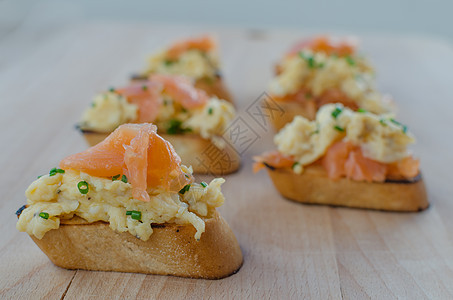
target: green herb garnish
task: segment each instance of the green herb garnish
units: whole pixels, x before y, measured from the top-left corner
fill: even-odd
[[[165,60],[164,63],[167,67],[168,66],[172,65],[175,61],[169,60]]]
[[[128,183],[128,180],[126,176],[124,175],[122,175],[121,180],[122,182],[127,183]]]
[[[87,194],[89,190],[89,186],[87,182],[85,181],[80,181],[77,185],[78,189],[81,194]]]
[[[39,179],[45,175],[40,175],[36,177],[38,178],[36,179]]]
[[[147,91],[148,90],[148,86],[144,85],[143,84],[142,89],[143,91]]]
[[[205,188],[206,188],[208,184],[205,182],[201,182],[200,185],[204,187]]]
[[[132,219],[134,219],[140,221],[141,219],[141,212],[139,211],[126,211],[126,215],[130,215]]]
[[[44,219],[48,219],[49,218],[49,214],[46,212],[41,212],[40,214],[39,212],[39,217],[43,218]]]
[[[62,169],[54,168],[52,168],[49,173],[49,176],[53,176],[57,174],[58,173],[64,174],[66,172]]]
[[[367,113],[367,110],[360,108],[359,109],[358,107],[357,112],[362,113]]]
[[[337,119],[338,115],[340,115],[342,113],[343,109],[340,107],[336,107],[332,112],[331,114],[334,119]]]
[[[354,59],[349,56],[345,57],[346,60],[350,66],[354,66],[356,63]]]
[[[380,119],[379,121],[383,126],[387,126],[386,121],[385,119]]]
[[[179,192],[180,194],[184,194],[185,192],[189,191],[189,190],[191,186],[192,185],[188,184],[184,186]]]
[[[213,109],[214,108],[210,107],[208,109],[208,114],[211,115],[212,115],[213,111]]]
[[[115,90],[112,86],[111,88],[109,88],[110,93],[111,92],[115,92]]]
[[[183,128],[182,125],[182,121],[181,121],[177,119],[172,119],[168,122],[167,133],[170,134],[181,134],[186,132],[190,132],[192,130],[189,128]]]
[[[397,121],[392,118],[391,117],[390,121],[395,124],[401,127],[403,132],[403,133],[407,133],[407,126]]]
[[[345,129],[341,127],[336,125],[335,127],[334,125],[334,129],[338,130],[336,131],[344,132],[345,130]]]
[[[292,166],[292,170],[293,169],[301,163],[297,162],[294,162]]]
[[[112,181],[114,181],[119,180],[119,179],[121,175],[122,174],[117,174],[119,175],[116,175],[112,177]]]

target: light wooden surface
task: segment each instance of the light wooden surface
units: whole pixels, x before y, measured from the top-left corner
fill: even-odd
[[[154,298],[294,298],[334,299],[369,298],[379,299],[400,298],[412,299],[433,298],[444,299],[453,297],[453,189],[451,170],[453,159],[453,91],[452,87],[453,53],[451,46],[443,41],[403,37],[363,36],[363,48],[378,68],[378,81],[381,89],[394,95],[400,107],[400,117],[418,137],[418,144],[413,148],[422,159],[422,166],[432,205],[427,211],[420,213],[389,213],[296,204],[283,199],[273,187],[266,173],[251,174],[252,156],[272,148],[272,130],[267,126],[262,127],[244,111],[264,91],[271,75],[272,65],[283,51],[302,34],[294,32],[262,32],[242,30],[216,30],[221,44],[226,80],[236,98],[242,119],[259,137],[243,155],[243,165],[239,173],[228,176],[224,189],[227,201],[220,211],[235,232],[243,251],[245,263],[239,273],[219,281],[195,280],[161,276],[64,270],[54,266],[40,251],[26,234],[15,230],[15,210],[25,202],[24,191],[36,176],[46,172],[67,155],[85,149],[84,140],[73,127],[95,92],[126,82],[129,74],[143,67],[146,54],[176,38],[206,31],[202,28],[186,28],[107,23],[47,27],[19,26],[0,35],[0,129],[1,139],[0,158],[2,199],[0,203],[0,299],[50,298],[80,299],[95,298],[117,299]]]

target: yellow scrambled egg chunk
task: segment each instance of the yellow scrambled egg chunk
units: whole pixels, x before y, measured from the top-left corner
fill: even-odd
[[[98,132],[110,132],[122,124],[130,122],[136,119],[138,114],[138,109],[137,105],[129,103],[126,98],[114,92],[108,92],[97,95],[94,99],[91,106],[87,109],[85,111],[82,117],[80,124],[81,129],[94,130]]]
[[[133,198],[131,185],[122,181],[96,177],[81,172],[67,171],[63,174],[59,173],[53,176],[45,175],[33,182],[26,191],[28,207],[22,211],[16,226],[19,231],[23,231],[40,239],[49,231],[58,228],[60,224],[60,219],[67,219],[78,216],[89,222],[103,221],[108,222],[111,229],[120,232],[128,232],[146,242],[153,232],[152,223],[163,223],[192,224],[196,230],[195,238],[199,240],[205,229],[205,219],[210,218],[217,207],[223,205],[224,197],[220,189],[225,180],[221,178],[213,179],[210,184],[201,184],[193,183],[184,194],[166,191],[150,194],[151,202],[143,202]],[[85,180],[88,184],[88,192],[84,194],[80,192],[77,184]],[[129,212],[139,212],[140,218],[134,218]],[[47,213],[48,218],[42,218],[39,213]]]
[[[194,80],[198,80],[204,78],[214,78],[219,67],[219,61],[217,55],[214,51],[204,52],[195,49],[191,49],[181,54],[176,61],[168,60],[166,51],[161,51],[149,57],[148,64],[145,74],[151,74],[153,73],[171,75],[184,75]]]
[[[415,141],[413,135],[407,131],[405,126],[394,120],[391,116],[377,115],[367,112],[355,112],[339,104],[328,104],[321,107],[316,116],[316,120],[310,121],[300,116],[296,116],[292,122],[288,124],[275,136],[274,141],[281,153],[292,156],[303,166],[313,163],[324,155],[329,147],[334,143],[341,140],[350,141],[361,147],[364,156],[379,162],[387,163],[396,162],[410,155],[407,146]]]
[[[272,94],[278,96],[283,96],[292,94],[297,92],[303,88],[312,95],[316,97],[320,96],[325,92],[331,89],[339,89],[360,107],[374,113],[382,114],[393,110],[390,100],[379,93],[374,86],[374,73],[373,69],[366,60],[359,56],[347,57],[338,57],[334,55],[327,55],[322,52],[318,52],[314,53],[310,50],[304,50],[298,55],[291,56],[285,58],[281,64],[281,73],[272,80],[269,87]]]

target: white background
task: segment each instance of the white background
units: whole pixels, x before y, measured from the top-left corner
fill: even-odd
[[[398,1],[386,0],[374,1],[364,0],[330,1],[326,0],[316,1],[274,1],[248,1],[232,0],[219,2],[202,0],[186,1],[171,1],[82,0],[78,1],[62,0],[0,0],[0,36],[12,31],[15,27],[25,22],[33,24],[55,24],[90,21],[104,21],[119,20],[125,22],[140,22],[209,25],[258,29],[275,28],[289,28],[298,30],[341,31],[360,34],[369,33],[414,35],[435,38],[446,38],[453,42],[453,0],[410,0]]]

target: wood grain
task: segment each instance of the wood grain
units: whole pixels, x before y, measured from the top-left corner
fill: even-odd
[[[16,232],[14,211],[25,202],[24,191],[31,181],[54,166],[65,156],[84,149],[87,145],[73,126],[95,93],[106,88],[126,83],[130,74],[142,69],[146,54],[177,38],[207,31],[201,27],[156,26],[141,24],[97,23],[36,27],[26,22],[0,37],[0,137],[3,142],[0,148],[0,166],[3,172],[0,187],[4,195],[0,205],[0,223],[2,230],[0,241],[0,299],[46,298],[84,299],[93,298],[123,299],[168,298],[294,298],[336,299],[367,298],[381,299],[396,298],[420,299],[425,298],[453,298],[453,187],[451,183],[453,110],[451,79],[453,64],[452,46],[440,40],[391,36],[363,36],[363,49],[377,66],[379,87],[394,96],[400,107],[399,116],[419,138],[414,150],[422,159],[422,168],[432,206],[426,211],[418,214],[373,212],[351,209],[301,205],[283,199],[274,188],[266,173],[251,174],[252,156],[273,148],[272,139],[273,133],[268,123],[261,125],[247,112],[254,108],[254,101],[265,91],[274,63],[287,46],[304,33],[284,31],[211,30],[218,33],[221,44],[225,79],[232,92],[240,111],[241,121],[253,129],[256,140],[250,147],[242,149],[243,166],[239,172],[228,176],[224,189],[227,200],[220,212],[236,234],[244,254],[244,264],[239,273],[219,281],[185,279],[173,277],[115,273],[64,270],[54,266],[40,251],[26,234]]]

